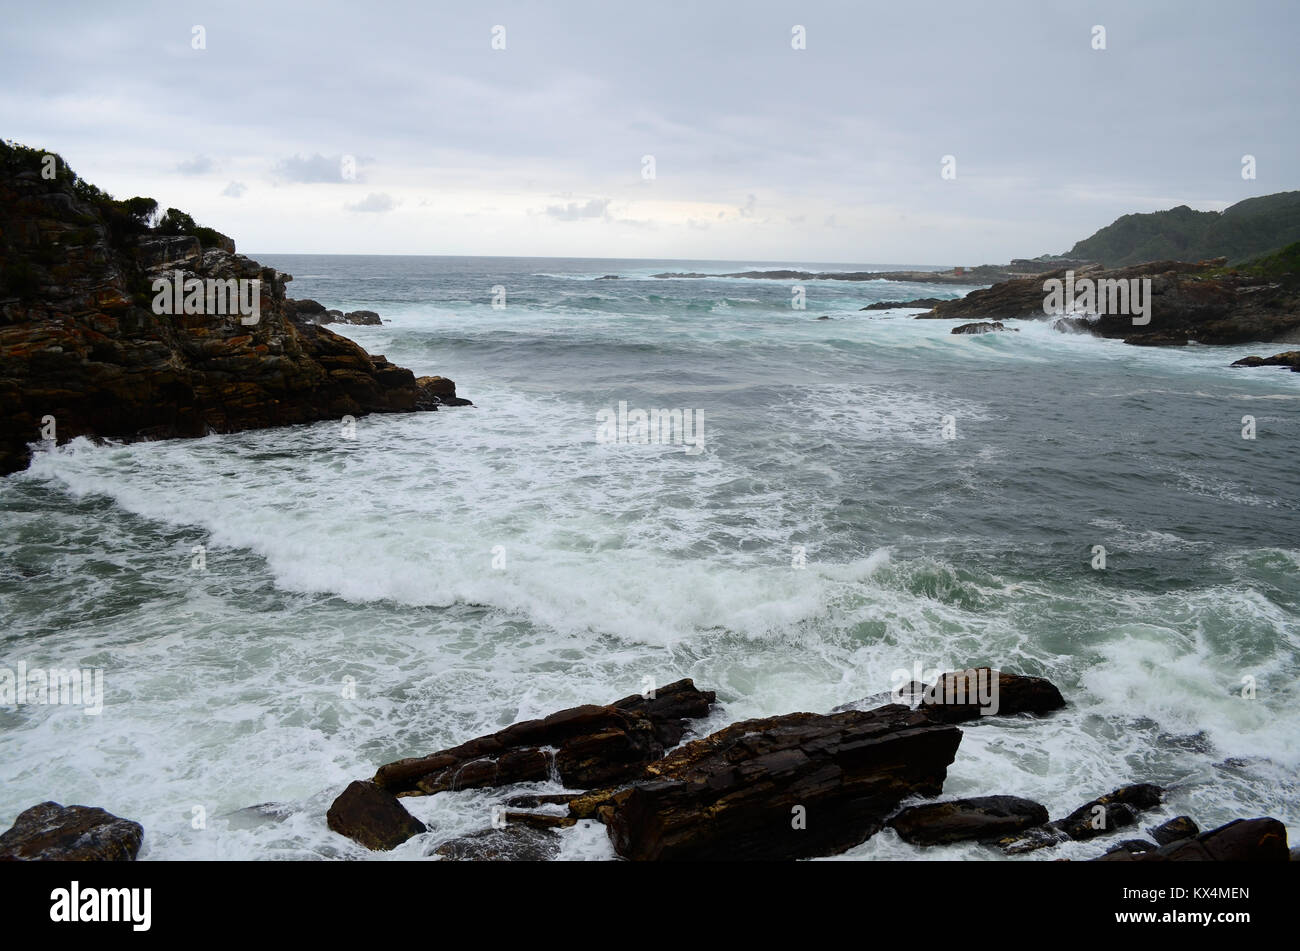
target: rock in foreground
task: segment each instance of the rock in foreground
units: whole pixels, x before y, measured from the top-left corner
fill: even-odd
[[[608,807],[601,810],[617,853],[635,860],[726,860],[799,858],[841,852],[874,834],[905,797],[939,794],[962,735],[958,728],[933,724],[924,713],[894,707],[870,712],[853,711],[828,715],[802,713],[740,722],[682,747],[646,768],[644,778],[612,796]]]
[[[143,840],[143,828],[139,823],[117,817],[100,808],[75,805],[65,807],[55,802],[48,801],[29,808],[20,814],[11,828],[0,836],[0,861],[133,861],[137,856]]]
[[[1093,861],[1129,861],[1152,862],[1175,861],[1250,861],[1285,862],[1290,860],[1286,828],[1278,819],[1266,818],[1240,819],[1190,839],[1179,839],[1156,849],[1137,853],[1125,851],[1109,852]]]
[[[889,824],[905,842],[922,845],[946,844],[960,841],[993,839],[1046,823],[1049,816],[1044,806],[1031,800],[1010,796],[990,796],[949,801],[906,808],[890,820]]]
[[[327,823],[330,829],[355,841],[372,850],[391,850],[413,836],[427,831],[425,825],[409,813],[393,795],[371,782],[353,781],[333,803],[327,813]]]

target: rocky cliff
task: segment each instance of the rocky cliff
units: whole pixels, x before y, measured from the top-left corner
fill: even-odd
[[[1074,271],[1073,279],[1076,283],[1109,281],[1150,282],[1149,314],[1146,323],[1135,323],[1132,313],[1106,313],[1101,306],[1089,317],[1064,317],[1064,322],[1072,328],[1138,345],[1233,344],[1257,341],[1284,341],[1300,334],[1300,282],[1291,266],[1292,253],[1284,262],[1280,255],[1238,268],[1226,267],[1223,259],[1194,263],[1166,261],[1106,270],[1095,265]],[[1045,318],[1046,281],[1066,279],[1065,269],[1007,281],[971,292],[961,299],[941,302],[919,318],[974,319]]]
[[[462,404],[450,379],[421,378],[315,323],[284,295],[289,276],[236,253],[233,241],[172,209],[155,222],[157,203],[139,198],[118,202],[75,175],[59,157],[9,143],[0,143],[0,401],[0,475],[26,467],[31,443],[52,439],[62,443],[78,436],[127,440],[195,436],[385,412],[408,412]],[[160,313],[159,279],[183,285],[219,281],[257,294],[251,313],[213,306],[211,291],[187,313]]]

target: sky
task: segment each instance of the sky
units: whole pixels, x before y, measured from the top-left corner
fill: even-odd
[[[1300,188],[1300,2],[1172,0],[1105,2],[709,2],[391,3],[39,2],[0,1],[0,137],[61,154],[80,175],[119,198],[145,194],[233,237],[247,253],[394,253],[969,265],[1064,251],[1123,214],[1177,206],[1216,211],[1244,198]],[[1253,156],[1255,178],[1243,178],[1244,156]]]

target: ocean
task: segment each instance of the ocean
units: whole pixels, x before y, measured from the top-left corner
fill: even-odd
[[[1059,816],[1124,783],[1147,780],[1170,788],[1166,804],[1142,822],[1188,813],[1207,829],[1238,817],[1275,816],[1300,833],[1300,502],[1300,374],[1227,365],[1268,345],[1160,349],[1054,331],[1047,322],[1013,321],[1018,332],[953,337],[954,321],[912,320],[916,311],[860,311],[873,301],[956,296],[968,289],[925,283],[806,281],[806,310],[793,310],[790,281],[651,278],[662,271],[869,270],[883,265],[253,254],[295,277],[288,293],[336,308],[377,310],[386,324],[334,328],[399,365],[452,378],[475,406],[176,441],[95,446],[83,439],[37,455],[28,471],[0,480],[0,665],[103,669],[103,712],[36,704],[0,707],[0,828],[41,800],[100,806],[145,825],[142,859],[419,859],[446,839],[487,827],[500,793],[476,789],[403,802],[433,829],[388,853],[371,853],[326,829],[324,812],[344,785],[399,757],[423,754],[574,704],[609,701],[687,676],[720,698],[706,731],[744,718],[830,708],[890,690],[896,672],[987,665],[1052,679],[1070,705],[1044,720],[988,718],[967,726],[944,795],[1024,795]],[[620,406],[694,413],[701,448],[598,440],[598,418]],[[999,858],[975,843],[919,849],[884,831],[837,859]],[[562,832],[561,858],[612,859],[603,827],[586,823]],[[1097,855],[1095,841],[1033,853],[1028,860]]]

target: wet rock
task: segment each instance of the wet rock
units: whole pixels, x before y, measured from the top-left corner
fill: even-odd
[[[31,807],[20,814],[10,829],[0,835],[0,861],[133,861],[137,856],[143,840],[143,827],[138,823],[117,817],[100,808],[75,805],[66,807],[50,800]]]
[[[1083,805],[1054,825],[1072,839],[1084,840],[1107,834],[1119,828],[1135,824],[1138,810],[1154,808],[1160,804],[1163,791],[1157,785],[1142,783],[1123,787]]]
[[[689,679],[659,689],[654,700],[635,695],[608,706],[588,705],[562,710],[543,719],[520,722],[496,733],[423,757],[409,758],[380,767],[373,782],[396,794],[432,794],[443,790],[485,787],[555,778],[570,787],[591,788],[629,780],[640,774],[642,766],[662,757],[666,745],[681,740],[683,716],[703,715],[715,698],[712,691],[699,691]]]
[[[744,721],[681,747],[645,768],[645,777],[596,806],[596,815],[605,820],[616,851],[626,858],[640,860],[786,859],[828,854],[844,850],[876,833],[905,797],[938,795],[962,735],[957,728],[932,724],[923,713],[892,706],[875,711],[823,715],[804,713]]]
[[[419,399],[422,405],[466,406],[473,405],[470,400],[457,397],[456,392],[456,384],[452,380],[439,376],[424,376],[416,379],[415,383],[420,395]]]
[[[571,816],[537,812],[507,811],[502,814],[505,822],[510,823],[516,823],[539,829],[551,829],[571,827],[577,823],[578,819]]]
[[[923,308],[930,309],[949,299],[925,298],[903,301],[885,301],[873,303],[859,309],[863,311],[874,310],[883,310],[905,308]]]
[[[1289,860],[1286,828],[1279,820],[1267,818],[1239,819],[1193,838],[1184,838],[1161,846],[1157,849],[1140,853],[1109,852],[1094,861],[1134,861],[1151,862],[1174,861],[1251,861],[1284,862]]]
[[[999,321],[986,322],[974,322],[961,325],[955,327],[951,330],[951,334],[957,335],[968,334],[981,334],[993,332],[1003,332],[1007,330],[1003,323]]]
[[[869,709],[887,705],[896,706],[900,698],[908,706],[923,710],[934,722],[960,723],[986,716],[1006,716],[1022,714],[1044,715],[1065,706],[1065,701],[1057,687],[1046,679],[1015,674],[983,667],[945,673],[930,684],[915,681],[901,688],[897,694],[887,692],[835,708],[832,712]]]
[[[1010,796],[988,796],[948,801],[905,808],[887,823],[907,842],[922,845],[942,844],[970,840],[989,840],[1047,823],[1049,817],[1045,807],[1031,800]]]
[[[997,844],[1009,854],[1021,854],[1068,840],[1085,840],[1104,835],[1134,825],[1139,811],[1153,808],[1161,803],[1163,792],[1159,786],[1145,783],[1126,786],[1084,804],[1064,818],[998,840]]]
[[[293,301],[285,295],[289,276],[234,252],[229,240],[207,228],[194,235],[161,234],[138,221],[138,231],[109,226],[112,206],[74,193],[68,176],[48,181],[22,175],[22,152],[12,152],[10,163],[0,163],[0,406],[0,476],[26,467],[30,457],[29,444],[42,438],[42,419],[54,417],[59,444],[80,437],[126,440],[193,437],[387,412],[410,412],[436,406],[419,404],[420,390],[411,371],[371,357],[363,348],[316,323],[326,309],[314,300]],[[155,314],[154,279],[176,280],[178,270],[183,280],[259,280],[257,323],[242,323],[252,314]],[[39,172],[39,152],[30,157]]]
[[[346,323],[356,325],[380,325],[382,322],[380,317],[376,312],[368,310],[359,310],[344,314],[343,319]]]
[[[439,846],[430,853],[451,861],[546,861],[556,858],[561,844],[553,833],[515,824],[502,829],[487,829],[448,841]]]
[[[327,823],[330,829],[355,841],[369,849],[385,851],[393,849],[413,836],[427,831],[426,826],[407,811],[393,795],[371,782],[353,781],[333,803],[327,813]]]
[[[1108,853],[1121,851],[1133,854],[1138,854],[1155,850],[1159,847],[1157,843],[1139,839],[1125,840],[1110,847],[1107,851]]]
[[[1165,845],[1183,839],[1194,837],[1200,833],[1197,823],[1188,816],[1178,816],[1148,831],[1159,845]]]
[[[1237,367],[1281,366],[1288,367],[1294,372],[1300,372],[1300,349],[1276,354],[1270,357],[1264,358],[1257,356],[1250,356],[1233,362],[1230,366]]]
[[[600,277],[596,278],[596,280],[616,280],[621,279],[621,276],[617,275],[608,274]]]

